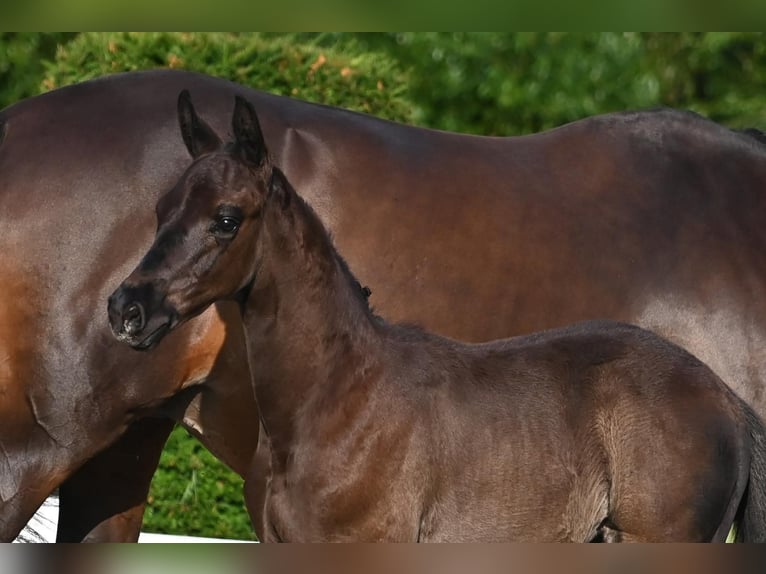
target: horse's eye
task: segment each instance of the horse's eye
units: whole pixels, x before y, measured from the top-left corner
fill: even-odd
[[[233,217],[227,216],[221,216],[215,220],[215,222],[212,228],[212,232],[216,235],[229,237],[234,235],[238,229],[240,224],[239,220]]]

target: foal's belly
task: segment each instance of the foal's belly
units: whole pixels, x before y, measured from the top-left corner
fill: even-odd
[[[270,490],[267,495],[265,515],[265,542],[418,542],[419,522],[418,505],[411,504],[395,487],[385,497],[367,496],[362,492],[336,491],[337,496],[327,497],[312,496],[297,489],[283,490],[278,487]]]

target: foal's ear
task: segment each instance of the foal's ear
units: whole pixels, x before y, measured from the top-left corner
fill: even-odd
[[[177,107],[179,124],[183,139],[189,152],[194,159],[205,153],[213,151],[221,146],[221,140],[208,124],[197,115],[191,100],[190,92],[185,89],[179,94]]]
[[[283,208],[287,208],[290,204],[291,196],[290,192],[291,186],[283,172],[277,167],[273,167],[270,180],[268,186],[268,194],[276,199]]]
[[[260,167],[267,156],[267,150],[258,118],[254,108],[250,102],[239,96],[235,96],[235,106],[232,121],[232,126],[237,148],[245,162],[255,167]]]

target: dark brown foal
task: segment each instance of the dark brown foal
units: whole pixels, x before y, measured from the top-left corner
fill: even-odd
[[[186,92],[178,101],[181,130],[195,162],[156,206],[159,225],[154,244],[131,275],[110,298],[109,319],[116,337],[137,349],[153,349],[166,334],[219,299],[236,300],[242,313],[255,392],[270,458],[271,472],[261,517],[261,501],[249,505],[257,523],[263,522],[267,540],[518,541],[723,541],[740,508],[744,540],[765,540],[764,469],[766,431],[757,416],[706,366],[683,349],[641,328],[614,322],[592,322],[474,346],[433,335],[415,327],[388,324],[369,310],[366,296],[335,249],[322,223],[269,158],[254,108],[237,97],[233,119],[234,141],[224,145],[197,116]]]

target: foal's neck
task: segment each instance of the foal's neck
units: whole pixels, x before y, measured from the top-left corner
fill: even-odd
[[[262,229],[258,247],[256,276],[245,305],[243,316],[248,342],[250,364],[256,396],[264,425],[271,440],[273,451],[288,452],[300,413],[307,413],[313,405],[339,403],[326,398],[340,395],[351,385],[358,383],[358,369],[365,369],[374,361],[373,344],[377,337],[377,322],[368,307],[365,295],[336,251],[317,215],[292,189],[287,189],[287,205],[275,200],[268,201],[264,207]]]

